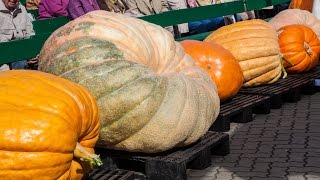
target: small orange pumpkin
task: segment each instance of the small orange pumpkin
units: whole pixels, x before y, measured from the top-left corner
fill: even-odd
[[[306,10],[310,12],[312,12],[313,4],[313,0],[292,0],[289,6],[289,9],[297,9]]]
[[[319,59],[320,51],[320,42],[316,34],[312,30],[312,29],[306,26],[302,25],[291,25],[283,27],[279,30],[279,40],[280,50],[283,56],[286,61],[282,61],[284,66],[289,73],[299,73],[308,71],[314,68],[317,64]]]
[[[207,72],[215,83],[218,89],[218,94],[221,101],[227,100],[231,98],[239,91],[242,86],[244,80],[243,73],[240,66],[238,62],[232,54],[227,50],[221,46],[217,44],[212,43],[193,40],[187,40],[180,42],[184,48],[187,53],[192,57],[198,66],[199,66]]]

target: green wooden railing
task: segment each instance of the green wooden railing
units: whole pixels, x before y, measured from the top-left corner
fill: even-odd
[[[56,17],[56,18],[41,20],[39,20],[33,21],[33,27],[36,34],[37,35],[45,33],[51,33],[60,27],[64,25],[69,22],[69,21],[68,17]]]
[[[160,14],[141,17],[143,20],[163,26],[168,26],[173,25],[205,19],[228,15],[232,15],[238,13],[251,10],[258,10],[268,6],[275,5],[287,2],[290,2],[290,0],[240,0],[232,2],[187,9],[185,9],[165,12]],[[12,41],[8,42],[0,43],[0,49],[1,53],[0,60],[0,64],[8,63],[18,61],[22,59],[27,59],[35,57],[40,51],[43,45],[46,40],[51,34],[55,30],[63,25],[68,22],[67,17],[60,17],[51,19],[34,21],[33,23],[36,35],[27,39]],[[190,39],[203,40],[210,32],[194,35],[177,39],[179,41],[186,39]],[[25,0],[21,0],[21,4],[25,4]]]
[[[213,5],[205,6],[189,9],[184,9],[172,11],[165,12],[160,14],[145,16],[144,16],[140,18],[144,20],[162,26],[167,26],[174,25],[182,23],[195,21],[200,20],[207,19],[220,16],[231,15],[245,11],[244,6],[244,2],[241,0],[232,2]]]

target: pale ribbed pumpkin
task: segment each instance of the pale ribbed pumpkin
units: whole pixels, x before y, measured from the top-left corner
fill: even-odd
[[[238,62],[232,54],[227,50],[220,45],[201,41],[191,40],[185,40],[180,42],[186,52],[193,58],[197,65],[203,69],[209,74],[211,78],[215,83],[217,87],[219,96],[221,102],[228,100],[235,96],[242,86],[243,82],[243,74],[240,66]]]
[[[276,82],[281,75],[281,70],[280,51],[278,41],[277,32],[269,24],[262,20],[249,20],[235,23],[227,26],[222,27],[215,31],[207,37],[204,41],[209,42],[216,43],[222,46],[231,52],[239,62],[244,76],[244,82],[243,86],[248,87],[266,84],[270,84]]]
[[[186,55],[179,43],[175,42],[171,34],[161,27],[142,20],[104,11],[95,11],[82,16],[60,28],[51,35],[42,48],[40,55],[40,70],[52,73],[71,80],[82,85],[91,91],[97,97],[102,126],[100,133],[99,146],[129,151],[151,153],[164,151],[174,147],[187,145],[196,141],[205,134],[216,118],[219,112],[219,99],[215,85],[204,71],[197,67],[190,56]]]
[[[283,27],[279,30],[279,40],[280,50],[283,56],[288,62],[283,61],[284,66],[287,72],[294,73],[299,73],[308,71],[314,68],[318,64],[320,52],[320,42],[316,35],[312,30],[312,29],[306,26],[300,25],[291,25]]]
[[[80,160],[78,158],[83,157],[93,161],[92,157],[98,159],[98,156],[93,154],[95,144],[98,139],[100,124],[98,114],[98,108],[94,98],[87,90],[82,87],[62,78],[49,74],[37,71],[18,70],[16,71],[10,71],[0,72],[0,163],[0,179],[76,179],[81,179],[85,172],[89,171],[87,164],[82,162],[83,167],[79,164]]]
[[[320,38],[320,20],[311,13],[309,11],[297,9],[289,9],[282,11],[272,18],[269,22],[276,30],[278,30],[282,27],[289,25],[297,24],[302,25],[309,27],[317,34],[318,38]]]

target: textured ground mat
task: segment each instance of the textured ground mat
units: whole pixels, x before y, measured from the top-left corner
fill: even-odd
[[[225,155],[229,154],[229,135],[225,133],[213,132],[209,131],[197,142],[189,146],[180,148],[173,149],[169,151],[161,153],[152,154],[138,153],[134,153],[112,150],[108,149],[96,148],[96,152],[100,155],[104,162],[108,161],[106,164],[112,161],[118,168],[130,170],[143,173],[145,179],[160,180],[168,180],[172,179],[179,180],[185,180],[187,177],[186,173],[187,169],[205,169],[211,165],[211,155]],[[143,179],[141,176],[139,179]]]
[[[237,94],[233,99],[226,102],[223,102],[220,107],[220,111],[219,115],[217,119],[211,127],[210,130],[214,131],[223,132],[228,131],[230,128],[230,122],[244,123],[252,121],[252,115],[255,114],[266,114],[270,113],[270,97],[257,95],[247,94]]]
[[[301,98],[301,94],[315,94],[315,89],[313,83],[314,79],[320,76],[320,66],[317,66],[315,69],[307,73],[297,74],[290,74],[287,78],[278,80],[276,83],[268,85],[256,87],[245,88],[241,89],[239,93],[244,94],[254,94],[266,96],[270,96],[270,104],[272,109],[276,109],[281,108],[284,102],[298,102]]]
[[[134,172],[125,170],[112,168],[103,167],[101,168],[92,170],[87,177],[84,178],[84,180],[134,180]]]

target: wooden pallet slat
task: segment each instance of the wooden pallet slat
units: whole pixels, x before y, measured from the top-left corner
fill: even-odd
[[[111,168],[103,166],[103,167],[96,169],[92,170],[89,174],[88,176],[83,178],[85,180],[134,180],[134,172],[132,171],[123,170],[121,169]]]
[[[230,122],[244,123],[252,121],[252,117],[254,113],[257,114],[266,114],[270,113],[270,108],[269,97],[256,95],[244,94],[237,94],[233,99],[228,101],[221,104],[219,116],[210,128],[210,130],[215,131],[224,132],[229,130],[230,128]]]
[[[152,154],[140,153],[133,153],[101,148],[96,148],[96,152],[100,155],[103,161],[110,161],[109,158],[116,164],[117,168],[125,169],[133,171],[138,171],[145,174],[146,178],[151,179],[186,179],[186,169],[203,169],[209,167],[211,164],[211,154],[222,155],[227,155],[229,152],[229,135],[225,133],[214,132],[208,131],[200,140],[193,144],[185,147],[175,148],[165,152]]]
[[[273,84],[260,86],[256,87],[244,88],[239,91],[240,94],[246,94],[266,96],[270,96],[270,103],[272,109],[277,109],[281,108],[284,102],[298,102],[301,98],[301,94],[313,94],[316,92],[314,86],[313,88],[313,83],[314,79],[320,76],[320,68],[318,65],[315,69],[309,72],[298,74],[290,74],[287,78],[278,80],[277,82]]]

